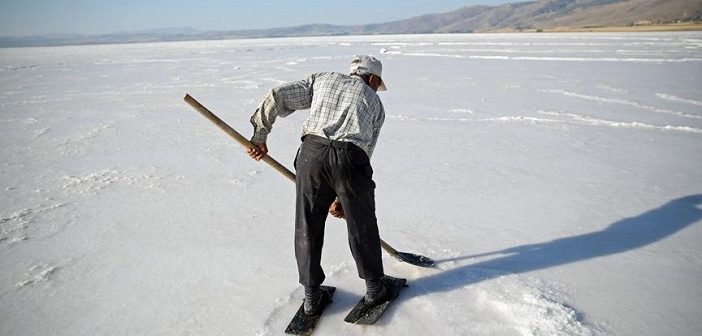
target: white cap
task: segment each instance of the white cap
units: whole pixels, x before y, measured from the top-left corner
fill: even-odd
[[[381,83],[379,87],[378,86],[378,91],[386,91],[387,89],[383,80],[382,79],[382,65],[380,61],[373,56],[363,55],[358,55],[354,57],[351,63],[350,69],[350,73],[360,75],[372,74],[377,76],[381,79]]]

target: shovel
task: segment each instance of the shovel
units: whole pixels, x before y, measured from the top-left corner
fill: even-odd
[[[197,111],[216,125],[241,145],[246,148],[251,148],[255,146],[252,143],[201,104],[187,93],[184,100]],[[403,252],[398,251],[381,239],[381,247],[391,256],[401,261],[414,265],[422,267],[434,267],[434,261],[427,257],[411,253]],[[261,159],[267,163],[277,171],[293,182],[296,182],[296,175],[270,156],[266,155]]]

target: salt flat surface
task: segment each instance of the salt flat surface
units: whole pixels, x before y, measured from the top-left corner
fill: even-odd
[[[375,54],[385,63],[384,78],[390,90],[381,94],[388,116],[373,160],[381,236],[398,250],[423,254],[438,260],[436,269],[420,269],[385,256],[386,273],[408,278],[410,286],[378,325],[363,327],[343,323],[343,317],[364,292],[347,245],[344,222],[329,219],[323,260],[328,284],[339,287],[334,301],[318,326],[317,335],[702,335],[702,115],[702,33],[650,33],[642,34],[522,34],[329,37],[11,49],[0,50],[0,335],[279,335],[301,301],[293,254],[294,187],[271,169],[244,156],[239,147],[181,100],[187,92],[244,134],[251,134],[248,118],[267,88],[318,71],[345,71],[352,54]],[[272,155],[291,168],[305,111],[279,120],[269,141]]]

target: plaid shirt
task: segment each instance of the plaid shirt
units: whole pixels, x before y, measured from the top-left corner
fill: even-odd
[[[327,72],[313,74],[306,79],[287,83],[272,89],[266,94],[256,111],[251,118],[251,122],[254,127],[254,134],[251,141],[255,143],[265,143],[277,116],[285,117],[297,110],[310,109],[310,113],[303,126],[302,136],[312,134],[334,140],[351,142],[363,149],[370,158],[375,147],[381,127],[384,122],[385,114],[384,109],[379,97],[360,77]]]

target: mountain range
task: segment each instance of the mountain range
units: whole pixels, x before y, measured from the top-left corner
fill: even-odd
[[[226,31],[202,31],[187,27],[155,29],[135,32],[119,32],[101,35],[75,35],[63,34],[17,37],[0,37],[0,47],[12,47],[143,42],[194,40],[209,39],[255,38],[276,37],[387,34],[472,33],[476,32],[560,30],[605,27],[617,27],[693,21],[702,21],[702,0],[540,0],[528,2],[513,3],[497,6],[476,5],[463,7],[447,13],[429,14],[392,22],[361,25],[312,24],[299,26],[265,29]]]

